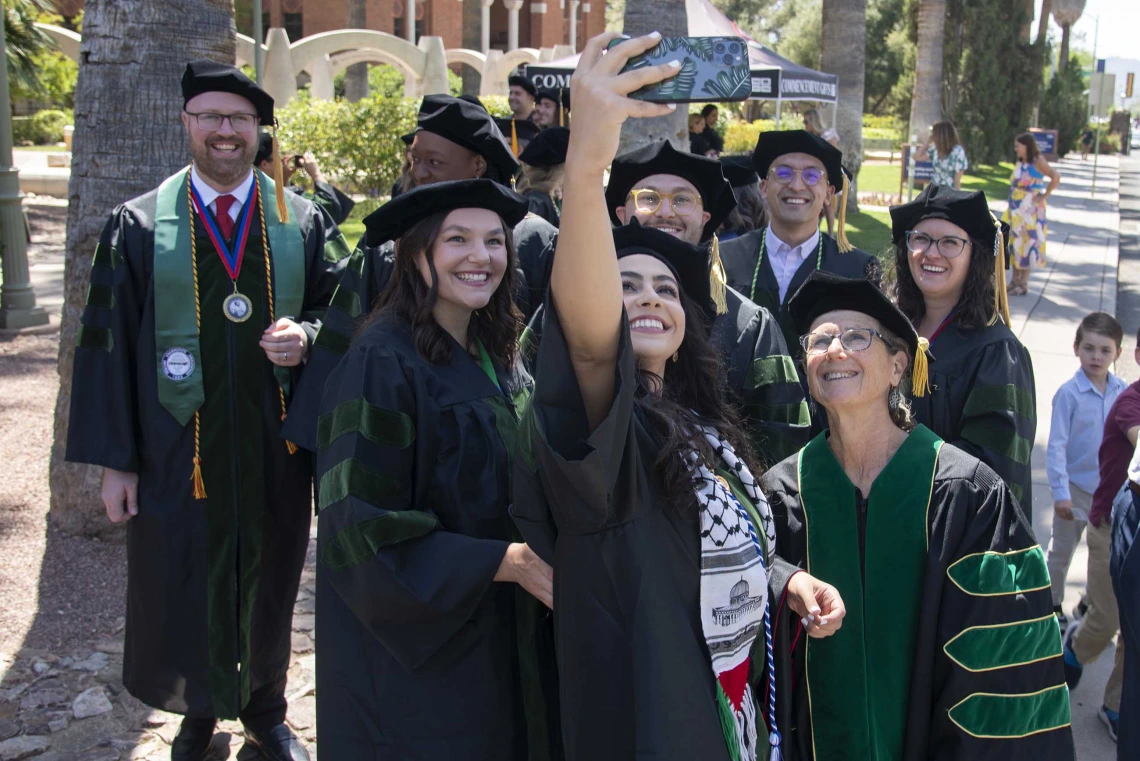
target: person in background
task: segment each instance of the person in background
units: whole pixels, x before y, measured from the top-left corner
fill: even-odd
[[[531,121],[535,105],[535,99],[537,92],[535,85],[526,77],[518,75],[511,75],[508,80],[508,104],[511,109],[513,119]]]
[[[705,120],[700,113],[691,113],[689,116],[689,138],[690,152],[702,156],[709,156],[715,153],[708,141],[702,133],[706,126]]]
[[[1052,589],[1052,602],[1062,631],[1066,630],[1069,622],[1062,609],[1066,579],[1073,553],[1085,530],[1093,495],[1099,480],[1097,456],[1108,412],[1127,383],[1109,370],[1120,355],[1123,332],[1118,321],[1110,315],[1098,311],[1085,317],[1078,327],[1073,347],[1081,367],[1054,395],[1047,454],[1047,470],[1054,503],[1052,537],[1048,553],[1048,565]]]
[[[569,90],[562,88],[545,88],[537,90],[533,120],[540,128],[545,129],[558,126],[569,127]]]
[[[1081,156],[1082,161],[1087,160],[1088,154],[1093,147],[1095,136],[1093,130],[1086,126],[1080,138]]]
[[[719,133],[714,129],[719,119],[719,110],[715,104],[708,104],[702,108],[700,114],[704,122],[704,126],[700,133],[714,153],[714,158],[724,150],[724,144],[723,139]]]
[[[957,131],[953,123],[947,120],[936,123],[931,129],[931,134],[919,149],[917,154],[927,156],[933,163],[933,175],[931,183],[961,189],[961,177],[968,166],[968,160]]]
[[[1017,164],[1011,177],[1011,187],[1007,209],[1002,218],[1011,228],[1012,234],[1014,272],[1009,291],[1010,295],[1025,295],[1028,291],[1028,279],[1032,268],[1044,266],[1046,262],[1046,201],[1060,183],[1060,173],[1041,154],[1033,135],[1027,132],[1018,135],[1015,141]]]
[[[518,156],[522,166],[521,176],[516,184],[516,191],[527,199],[530,212],[559,227],[559,203],[561,199],[567,148],[571,131],[563,127],[554,127],[540,132]]]
[[[1064,661],[1067,681],[1071,689],[1076,687],[1082,676],[1084,666],[1098,659],[1116,635],[1115,662],[1105,688],[1103,703],[1098,713],[1113,740],[1117,739],[1124,670],[1125,640],[1117,634],[1120,628],[1120,613],[1112,585],[1110,570],[1111,523],[1113,503],[1128,478],[1128,470],[1140,433],[1140,380],[1122,391],[1108,413],[1098,454],[1099,481],[1093,495],[1086,531],[1088,554],[1086,589],[1087,610],[1084,616],[1070,624],[1064,640]],[[1133,356],[1140,364],[1140,336]]]
[[[1110,561],[1110,570],[1121,619],[1121,638],[1125,645],[1121,700],[1119,711],[1117,761],[1131,761],[1140,755],[1140,632],[1140,550],[1136,549],[1136,538],[1140,531],[1140,445],[1135,450],[1128,469],[1128,487],[1125,501],[1114,509]]]
[[[839,134],[834,128],[825,128],[819,111],[813,108],[803,112],[804,130],[819,137],[837,148],[839,144]],[[833,235],[836,220],[838,199],[834,196],[824,209],[826,215],[829,235]]]
[[[757,229],[762,229],[767,226],[767,212],[759,184],[759,177],[749,156],[722,156],[720,160],[723,174],[730,184],[737,201],[737,205],[722,224],[717,234],[721,241],[727,241]]]
[[[393,185],[390,191],[390,197],[395,198],[415,186],[415,180],[413,172],[412,149],[412,144],[415,138],[415,133],[413,132],[401,136],[400,139],[405,145],[403,162],[399,176]]]
[[[283,181],[286,183],[286,189],[307,199],[326,210],[336,224],[343,224],[356,203],[347,195],[327,182],[313,153],[308,151],[301,155],[281,155]],[[274,176],[272,143],[273,139],[269,132],[260,135],[258,151],[254,163],[263,172],[270,176]],[[287,184],[298,169],[303,170],[310,178],[314,187],[312,191],[308,191],[302,186]]]

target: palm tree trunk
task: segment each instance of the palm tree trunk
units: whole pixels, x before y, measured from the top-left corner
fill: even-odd
[[[60,387],[57,399],[50,467],[51,503],[49,514],[54,524],[74,534],[113,533],[100,501],[101,468],[64,463],[75,345],[88,285],[91,257],[112,207],[152,189],[189,160],[180,119],[183,103],[178,83],[186,62],[200,57],[232,63],[235,53],[234,0],[183,0],[177,3],[158,3],[147,0],[88,0],[84,12],[80,62],[75,94],[73,156],[70,182],[65,265],[65,302],[62,314],[59,360]]]
[[[823,71],[838,74],[838,95],[836,128],[840,136],[840,147],[844,155],[844,165],[857,177],[863,158],[862,119],[864,100],[866,43],[866,0],[823,0],[821,26],[821,67]],[[857,211],[856,193],[854,186],[847,200],[848,211]]]
[[[624,34],[632,36],[644,35],[656,30],[664,37],[688,36],[687,12],[684,0],[626,0],[624,19]],[[687,106],[680,103],[674,113],[667,116],[644,119],[630,119],[624,124],[618,150],[620,154],[663,139],[669,139],[677,150],[687,151],[689,147],[688,139]]]
[[[921,141],[927,136],[932,125],[942,119],[942,88],[943,46],[946,11],[946,0],[920,0],[918,12],[918,36],[914,91],[912,101],[909,132]]]
[[[1050,17],[1052,10],[1052,0],[1042,0],[1042,5],[1040,13],[1038,27],[1035,44],[1040,46],[1046,41]]]
[[[1062,26],[1062,37],[1058,61],[1058,70],[1063,70],[1068,64],[1069,56],[1070,38],[1071,24],[1066,24]]]
[[[345,78],[345,98],[351,102],[356,102],[369,95],[368,70],[370,66],[366,63],[357,63],[347,68]],[[346,28],[366,28],[365,0],[348,0]]]

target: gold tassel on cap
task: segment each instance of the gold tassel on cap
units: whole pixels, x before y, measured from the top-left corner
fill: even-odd
[[[929,362],[927,353],[929,346],[929,342],[926,338],[919,336],[917,343],[917,350],[914,358],[912,378],[912,392],[915,397],[923,397],[930,390],[929,381]]]
[[[561,127],[565,126],[563,112],[564,108],[563,103],[563,91],[560,87],[558,91],[559,97],[558,108],[559,122],[559,126]]]
[[[277,128],[275,123],[273,129],[272,145],[274,166],[274,175],[276,202],[278,218],[282,223],[288,221],[288,212],[285,197],[283,166],[279,150],[279,143],[277,137]]]
[[[994,281],[995,297],[995,309],[994,322],[1000,316],[1004,321],[1007,327],[1011,325],[1011,320],[1008,303],[1008,295],[1005,277],[1006,245],[1000,222],[991,212],[991,216],[996,227],[994,256],[995,262]]]
[[[712,238],[710,256],[710,294],[715,305],[717,314],[722,315],[728,312],[726,297],[727,287],[727,278],[719,250],[719,241],[715,233]]]
[[[847,197],[849,192],[850,186],[846,173],[843,173],[843,183],[837,220],[837,233],[836,238],[839,252],[844,253],[851,252],[855,247],[847,240],[845,229],[847,202]]]
[[[511,151],[517,158],[519,154],[519,147],[515,120],[512,117],[511,122]]]

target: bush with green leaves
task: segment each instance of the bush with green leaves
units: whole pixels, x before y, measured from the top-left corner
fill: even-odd
[[[64,141],[64,127],[73,123],[73,114],[69,111],[50,109],[41,111],[30,117],[14,117],[12,121],[13,141],[17,144],[25,142],[30,142],[36,145],[49,145]]]
[[[1058,130],[1057,147],[1058,155],[1063,156],[1077,147],[1080,138],[1087,125],[1087,96],[1083,70],[1077,59],[1072,57],[1065,68],[1057,72],[1049,83],[1040,106],[1039,123],[1043,128]]]
[[[739,120],[734,120],[728,123],[724,134],[725,144],[724,154],[750,154],[755,149],[760,132],[779,130],[794,130],[803,128],[803,119],[799,114],[783,114],[778,128],[774,119],[763,119],[750,122]]]

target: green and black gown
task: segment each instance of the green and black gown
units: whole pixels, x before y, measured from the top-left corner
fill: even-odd
[[[727,313],[715,316],[710,340],[722,353],[728,390],[744,417],[743,422],[761,459],[768,463],[775,463],[799,450],[810,439],[810,415],[803,389],[779,327],[768,310],[758,306],[730,287],[726,293]],[[538,309],[524,333],[521,342],[524,358],[533,365],[542,336],[545,305]]]
[[[931,342],[930,382],[932,390],[924,397],[911,397],[910,402],[916,419],[946,441],[972,454],[990,467],[1003,479],[1018,502],[1028,510],[1032,509],[1032,479],[1031,458],[1036,432],[1036,400],[1033,368],[1029,352],[999,318],[999,322],[977,331],[959,331],[951,321]]]
[[[310,191],[300,186],[289,186],[289,190],[304,197],[325,210],[336,224],[342,224],[355,206],[355,202],[347,195],[327,182],[321,182],[313,181],[313,190]]]
[[[845,277],[866,279],[881,287],[882,269],[877,258],[859,249],[840,254],[836,240],[820,231],[819,248],[803,262],[793,277],[783,300],[779,298],[779,286],[767,254],[760,260],[761,249],[768,228],[762,228],[723,242],[720,246],[720,253],[726,272],[728,285],[767,310],[774,316],[784,334],[785,345],[798,351],[799,337],[792,322],[788,307],[789,301],[810,274],[817,269]]]
[[[312,461],[307,451],[290,455],[281,433],[282,403],[277,379],[259,341],[269,323],[265,257],[260,225],[253,221],[238,280],[239,290],[253,301],[250,319],[235,324],[224,317],[222,303],[234,287],[200,220],[195,217],[201,314],[200,338],[205,400],[200,410],[202,474],[207,500],[194,499],[191,482],[195,424],[181,425],[159,400],[156,354],[154,255],[157,190],[116,207],[105,227],[95,253],[87,301],[75,355],[66,459],[138,474],[138,514],[127,523],[127,604],[123,683],[132,695],[152,707],[187,715],[279,723],[285,716],[284,684],[290,656],[292,612],[309,537]],[[330,218],[302,197],[286,194],[304,241],[304,301],[301,313],[292,317],[313,336],[337,284],[348,247]],[[301,364],[289,372],[293,388],[305,370]],[[262,196],[272,206],[271,191]]]
[[[544,219],[552,225],[557,228],[560,222],[560,217],[558,208],[551,196],[545,192],[537,190],[528,190],[523,194],[527,201],[530,212]]]
[[[661,446],[635,402],[636,364],[626,321],[623,317],[612,405],[604,420],[590,432],[578,382],[561,329],[548,298],[545,334],[538,353],[534,395],[523,419],[514,471],[512,517],[531,549],[554,568],[554,613],[564,747],[568,761],[730,761],[716,703],[717,686],[700,618],[701,529],[695,509],[685,516],[653,485],[652,469]],[[762,525],[735,474],[724,467],[718,469],[758,525]],[[753,661],[764,658],[763,632],[753,650]],[[758,709],[767,692],[756,691]]]
[[[833,454],[825,432],[767,473],[761,483],[773,510],[779,555],[773,574],[779,724],[786,761],[1068,761],[1074,758],[1068,694],[1062,667],[1060,634],[1052,610],[1047,567],[1031,527],[1003,481],[985,464],[918,425],[892,457],[865,497],[856,489]],[[827,639],[808,639],[780,591],[798,568],[838,588],[848,611],[839,631]]]
[[[318,409],[327,379],[346,351],[356,332],[387,285],[394,267],[395,248],[391,242],[375,247],[365,246],[362,240],[351,255],[325,318],[307,359],[306,372],[297,389],[284,434],[299,447],[316,451]],[[529,303],[540,304],[545,290],[545,282],[557,237],[557,229],[541,218],[529,214],[514,228],[513,235],[518,257],[518,276],[516,280],[516,303],[527,318],[530,313]]]
[[[540,662],[533,643],[536,626],[549,628],[549,616],[538,615],[540,604],[516,584],[493,581],[509,542],[518,541],[509,516],[511,460],[518,428],[517,417],[532,384],[520,364],[508,372],[487,358],[477,361],[452,340],[450,361],[434,365],[418,354],[409,325],[384,313],[360,332],[328,380],[319,421],[317,464],[320,497],[316,628],[318,747],[321,758],[384,761],[463,759],[538,761],[554,758],[550,742],[558,743],[557,724],[548,729],[539,694],[537,673]],[[554,673],[551,636],[545,638],[549,673]]]

